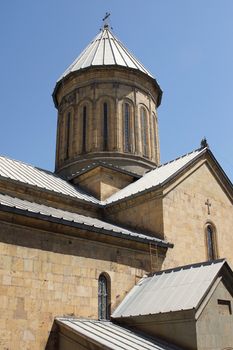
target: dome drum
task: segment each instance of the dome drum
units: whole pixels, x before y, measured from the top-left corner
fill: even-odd
[[[128,168],[135,169],[140,173],[159,165],[159,152],[158,131],[156,111],[160,92],[148,77],[144,74],[123,68],[115,67],[105,69],[93,68],[83,70],[67,78],[65,84],[61,84],[55,91],[58,104],[57,153],[56,158],[56,172],[68,177],[88,163],[101,159],[116,164],[125,164]]]

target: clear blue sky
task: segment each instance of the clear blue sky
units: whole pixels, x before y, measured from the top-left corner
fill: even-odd
[[[56,81],[66,68],[98,32],[102,24],[102,19],[106,11],[111,12],[111,24],[115,34],[155,76],[164,92],[162,104],[159,110],[159,121],[162,162],[168,161],[199,147],[201,137],[206,136],[212,151],[229,177],[233,181],[233,112],[233,0],[107,0],[19,0],[8,0],[0,2],[0,41],[1,47],[0,62],[1,74],[0,97],[0,153],[50,170],[54,170],[56,122],[56,113],[51,96]]]

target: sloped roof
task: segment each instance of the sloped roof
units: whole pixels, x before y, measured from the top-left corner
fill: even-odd
[[[131,184],[109,197],[105,202],[105,204],[109,204],[134,195],[144,191],[162,184],[174,175],[181,170],[196,158],[198,157],[206,151],[206,148],[202,149],[199,149],[187,154],[168,163],[162,165],[151,171],[147,173],[137,181]]]
[[[59,81],[70,73],[89,67],[94,66],[104,66],[113,65],[126,67],[135,69],[140,71],[152,77],[151,73],[140,63],[116,37],[110,30],[108,26],[104,26],[104,28],[100,32],[82,52],[74,62],[69,66],[58,80]]]
[[[102,321],[82,319],[62,318],[56,318],[56,323],[65,328],[67,328],[73,332],[86,339],[91,343],[94,343],[98,346],[105,349],[120,350],[174,350],[178,350],[178,348],[174,346],[170,345],[159,340],[150,338],[140,335],[135,332],[117,325],[111,322],[107,321]]]
[[[114,224],[108,223],[102,220],[82,215],[40,204],[2,194],[0,194],[0,210],[10,211],[14,210],[18,213],[23,214],[28,216],[46,218],[47,221],[50,221],[64,224],[86,229],[90,231],[101,232],[109,235],[137,241],[157,244],[161,246],[168,247],[172,245],[163,240],[131,230],[129,230]]]
[[[193,309],[198,307],[203,298],[207,293],[218,275],[223,266],[227,262],[223,259],[214,261],[180,267],[155,273],[153,276],[144,278],[135,286],[112,314],[113,319],[115,318],[136,316],[143,315],[147,315]]]
[[[20,161],[13,160],[6,157],[0,156],[0,178],[7,178],[17,182],[20,182],[26,184],[49,191],[68,196],[78,199],[94,203],[101,203],[96,198],[86,193],[78,187],[71,184],[53,173],[27,164]]]

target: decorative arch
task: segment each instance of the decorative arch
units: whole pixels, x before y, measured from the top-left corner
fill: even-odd
[[[106,320],[110,318],[111,296],[111,283],[110,276],[106,273],[104,272],[99,275],[98,284],[98,319],[102,319]]]
[[[205,226],[205,238],[206,252],[207,260],[214,260],[218,258],[217,246],[216,227],[211,222],[207,222]]]

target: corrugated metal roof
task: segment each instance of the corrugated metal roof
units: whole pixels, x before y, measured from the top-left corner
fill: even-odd
[[[83,227],[92,231],[104,231],[110,235],[118,236],[124,238],[128,239],[132,239],[136,241],[147,242],[151,242],[159,245],[166,246],[171,246],[167,242],[159,239],[155,237],[148,236],[132,230],[128,230],[122,227],[112,224],[106,222],[95,218],[89,217],[44,205],[8,196],[9,195],[0,194],[0,209],[8,209],[13,208],[22,211],[28,215],[28,213],[33,214],[42,215],[46,217],[48,221],[62,220],[64,224],[71,223],[75,226],[75,224],[85,226]]]
[[[90,341],[91,344],[93,342],[106,349],[119,350],[173,350],[178,350],[178,348],[174,346],[168,344],[156,339],[148,338],[144,336],[138,334],[130,330],[114,324],[108,321],[102,321],[66,318],[57,318],[56,321],[60,325],[71,330],[80,336]]]
[[[96,198],[86,193],[79,188],[73,185],[62,179],[55,174],[51,172],[44,170],[38,168],[27,164],[20,161],[13,160],[6,157],[0,156],[0,177],[8,178],[15,181],[27,184],[50,191],[93,203],[100,203]]]
[[[135,58],[117,38],[113,35],[108,26],[105,26],[101,31],[82,52],[78,57],[66,70],[63,74],[58,80],[59,81],[70,73],[85,68],[93,66],[99,66],[116,65],[135,69],[140,71],[150,76],[152,76],[150,72]]]
[[[155,274],[151,277],[147,277],[141,280],[130,292],[114,312],[112,316],[114,318],[136,316],[171,312],[172,311],[189,310],[197,307],[204,296],[205,296],[225,262],[225,260],[220,260],[216,261],[191,265],[164,271]]]
[[[197,157],[204,152],[205,152],[206,148],[205,149],[201,149],[193,151],[193,152],[160,166],[157,168],[147,173],[137,181],[131,184],[109,197],[103,204],[109,204],[144,191],[151,188],[163,183]]]

